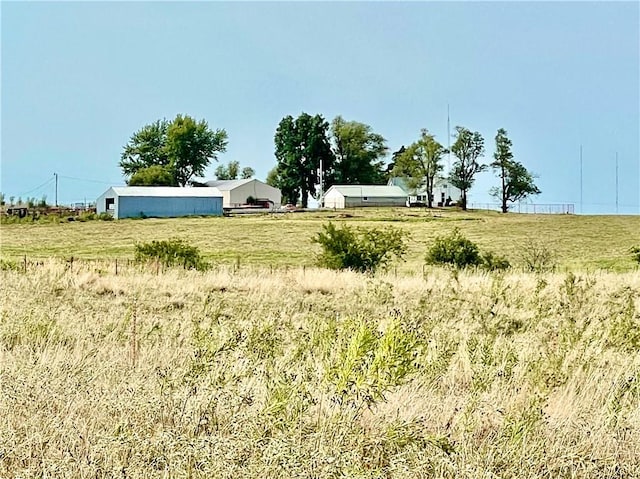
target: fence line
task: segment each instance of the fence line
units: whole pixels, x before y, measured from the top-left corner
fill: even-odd
[[[30,257],[26,254],[10,258],[0,259],[0,270],[13,270],[23,272],[54,266],[62,266],[69,272],[76,273],[83,272],[95,272],[103,274],[125,275],[132,272],[139,272],[159,275],[169,271],[189,271],[190,269],[179,265],[167,266],[160,261],[154,261],[140,262],[133,259],[120,257],[104,258],[80,258],[72,256],[64,257]],[[211,261],[207,271],[218,273],[238,274],[265,273],[274,274],[291,271],[298,270],[304,274],[309,266],[304,264],[299,265],[243,263],[238,255],[237,257],[223,261]]]
[[[532,214],[575,214],[575,209],[574,204],[546,204],[524,203],[509,204],[509,211],[512,212]],[[497,211],[501,211],[501,205],[496,203],[471,203],[467,205],[469,209],[475,209]]]

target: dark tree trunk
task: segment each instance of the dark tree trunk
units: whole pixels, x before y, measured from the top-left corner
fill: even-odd
[[[507,201],[507,194],[505,182],[505,169],[506,168],[502,167],[502,173],[501,177],[502,187],[502,213],[506,213],[508,212]]]

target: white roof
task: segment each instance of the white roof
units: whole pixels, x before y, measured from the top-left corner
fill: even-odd
[[[154,186],[135,186],[133,187],[112,187],[111,189],[119,196],[152,197],[223,197],[218,188],[204,187],[176,187]]]
[[[253,178],[247,179],[225,180],[217,180],[207,181],[205,184],[209,187],[214,187],[222,191],[229,191],[234,189],[245,184],[255,181],[260,181]]]
[[[327,193],[332,190],[336,190],[345,197],[399,197],[406,198],[407,194],[400,186],[376,185],[333,185],[327,192]]]

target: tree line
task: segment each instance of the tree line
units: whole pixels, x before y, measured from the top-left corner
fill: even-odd
[[[478,173],[492,168],[500,180],[499,186],[492,188],[489,193],[500,201],[503,212],[508,212],[509,204],[540,193],[532,174],[512,156],[512,143],[504,129],[499,129],[495,137],[494,161],[487,165],[480,162],[485,153],[484,138],[480,133],[461,126],[456,126],[450,151],[456,159],[447,177],[443,177],[444,157],[450,152],[426,129],[422,129],[417,140],[407,147],[403,146],[393,153],[389,165],[385,161],[389,151],[386,139],[364,123],[345,120],[339,115],[329,123],[320,113],[313,116],[303,112],[296,118],[289,115],[281,120],[275,132],[274,141],[276,165],[267,175],[267,183],[280,189],[285,203],[299,203],[306,209],[310,196],[319,199],[320,191],[325,191],[332,185],[384,184],[392,177],[402,177],[409,188],[426,192],[428,208],[433,206],[433,192],[440,178],[461,190],[460,206],[466,210],[468,192],[472,187]],[[160,120],[145,126],[133,134],[123,150],[119,165],[129,185],[180,186],[198,183],[192,178],[203,176],[207,167],[217,159],[217,155],[226,151],[228,141],[225,129],[211,129],[205,120],[197,121],[189,116],[177,115],[173,121]],[[215,171],[217,179],[252,178],[256,172],[250,167],[241,168],[239,161],[232,161],[225,165],[219,165]]]

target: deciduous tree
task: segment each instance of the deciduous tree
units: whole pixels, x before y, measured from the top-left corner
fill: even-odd
[[[203,176],[206,168],[213,160],[217,160],[217,153],[226,151],[227,141],[227,133],[224,129],[211,130],[205,120],[197,122],[192,118],[188,116],[177,115],[176,119],[168,126],[166,149],[170,162],[170,166],[176,182],[180,186],[185,186],[193,176]]]
[[[371,126],[355,121],[345,121],[341,116],[337,116],[331,123],[331,130],[332,150],[335,157],[334,170],[328,186],[332,183],[339,184],[381,184],[385,183],[384,158],[388,151],[385,138],[381,135],[373,132]]]
[[[169,123],[166,119],[162,119],[143,127],[133,134],[128,143],[124,147],[119,165],[122,169],[124,176],[130,177],[141,169],[156,166],[169,167],[169,158],[166,149],[167,131]]]
[[[216,168],[215,173],[217,180],[234,180],[238,178],[239,171],[240,165],[238,161],[231,161],[225,165],[220,165]]]
[[[503,213],[508,213],[508,203],[518,201],[526,198],[531,195],[537,195],[541,192],[534,182],[534,176],[519,162],[513,160],[513,155],[511,151],[512,143],[504,129],[499,129],[495,138],[496,144],[496,150],[494,154],[494,162],[490,165],[496,172],[501,180],[501,187],[495,187],[490,190],[490,194],[501,201],[501,209]]]
[[[417,190],[424,188],[427,193],[427,204],[430,209],[433,205],[433,193],[435,181],[443,170],[442,157],[448,150],[435,140],[435,136],[425,129],[421,129],[421,138],[416,142],[412,144],[400,155],[396,159],[393,172],[395,176],[400,176],[406,178],[407,186]]]
[[[168,168],[160,165],[152,165],[152,166],[140,169],[135,172],[127,182],[129,186],[174,186],[174,178]]]
[[[225,165],[220,165],[216,168],[215,173],[217,180],[235,180],[239,178],[243,179],[247,179],[252,178],[255,174],[255,170],[250,167],[245,167],[240,170],[240,163],[237,161],[232,161]]]
[[[324,171],[331,171],[333,158],[327,134],[329,126],[325,119],[320,115],[311,116],[303,112],[296,120],[289,116],[283,118],[279,124],[275,136],[275,154],[277,161],[277,187],[281,189],[283,195],[287,202],[296,203],[300,199],[303,208],[307,208],[309,195],[316,195],[316,187],[319,182],[319,169],[322,162]]]
[[[462,206],[463,210],[467,210],[467,193],[474,183],[476,174],[485,170],[488,166],[478,163],[478,159],[484,155],[484,140],[479,132],[472,132],[465,127],[457,126],[455,135],[456,139],[454,143],[451,147],[451,152],[455,155],[457,159],[454,163],[449,179],[452,185],[461,190],[462,194]]]
[[[225,151],[227,144],[227,135],[224,129],[211,130],[205,120],[197,121],[187,115],[177,115],[173,121],[159,120],[142,128],[133,134],[122,153],[120,163],[124,176],[131,177],[141,169],[153,166],[165,167],[173,177],[173,184],[184,186],[194,176],[202,176],[210,162],[217,159],[217,154]]]
[[[244,167],[242,170],[241,174],[241,178],[244,179],[249,179],[255,176],[255,171],[253,168],[249,167]]]

